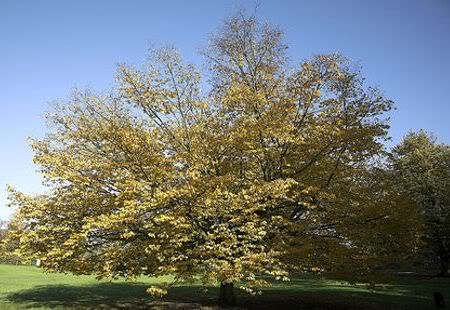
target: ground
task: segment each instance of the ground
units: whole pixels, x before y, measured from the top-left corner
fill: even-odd
[[[217,294],[217,288],[212,288],[206,293],[200,292],[200,286],[185,286],[172,288],[168,296],[161,300],[153,300],[144,290],[151,284],[171,280],[162,278],[140,278],[137,282],[115,281],[98,281],[92,276],[76,276],[60,274],[46,274],[36,267],[0,265],[0,309],[109,309],[219,309],[214,305]],[[433,292],[442,292],[448,305],[450,302],[450,279],[406,276],[396,278],[394,282],[377,291],[372,291],[363,285],[352,286],[341,282],[323,279],[318,276],[305,275],[288,283],[282,283],[264,291],[261,296],[253,297],[238,292],[239,308],[250,309],[382,309],[434,309]]]

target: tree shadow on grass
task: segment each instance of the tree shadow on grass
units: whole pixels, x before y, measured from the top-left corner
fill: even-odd
[[[168,295],[161,300],[156,300],[146,293],[149,283],[100,283],[93,285],[80,286],[66,285],[51,285],[39,286],[7,295],[6,299],[21,308],[45,307],[52,308],[87,309],[220,309],[215,306],[218,288],[210,288],[207,293],[202,293],[199,286],[183,286],[170,288]],[[362,309],[432,309],[432,302],[406,294],[400,294],[396,296],[386,294],[381,292],[375,293],[359,291],[339,291],[332,287],[324,287],[314,282],[307,281],[296,283],[292,286],[282,286],[265,290],[261,296],[252,297],[237,290],[238,306],[245,309],[307,309],[311,310],[338,309],[347,309],[351,310]]]
[[[9,294],[6,299],[21,308],[32,308],[36,307],[82,309],[194,309],[221,309],[216,304],[218,288],[213,287],[209,288],[207,293],[200,292],[200,286],[183,286],[170,288],[168,295],[161,300],[156,300],[146,293],[147,283],[99,283],[94,285],[79,286],[67,285],[51,285],[39,286],[29,289]],[[331,300],[324,301],[323,296],[318,291],[312,295],[306,295],[299,289],[284,288],[280,290],[268,290],[261,296],[252,297],[236,289],[239,309],[307,309],[311,310],[338,309],[365,309],[356,305],[349,308],[348,304],[344,304]]]
[[[82,286],[64,285],[52,285],[38,286],[31,289],[24,290],[7,295],[6,300],[18,305],[22,308],[45,307],[53,308],[57,307],[75,309],[197,309],[214,305],[215,299],[212,291],[207,294],[202,294],[197,286],[188,287],[177,287],[170,289],[169,294],[162,300],[153,299],[146,291],[148,284],[140,283],[98,283],[100,284]]]

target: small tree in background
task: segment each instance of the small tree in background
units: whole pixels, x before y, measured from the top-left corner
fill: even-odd
[[[398,190],[411,197],[414,202],[423,214],[425,226],[426,227],[424,237],[426,248],[433,257],[438,259],[440,263],[440,270],[439,275],[444,276],[449,276],[450,246],[450,146],[437,143],[436,138],[424,131],[420,131],[406,135],[402,142],[394,148],[390,160],[393,176],[397,181]]]
[[[345,274],[350,280],[358,280],[398,253],[404,254],[415,246],[414,234],[409,234],[409,227],[414,227],[415,218],[403,216],[411,213],[408,201],[373,178],[373,161],[382,153],[388,127],[384,115],[393,105],[376,88],[365,88],[359,71],[340,55],[319,55],[288,70],[281,30],[239,13],[225,22],[221,31],[212,36],[204,54],[208,62],[211,90],[207,97],[200,92],[201,74],[191,65],[183,63],[178,53],[170,48],[155,51],[148,66],[143,71],[125,66],[119,67],[117,92],[104,96],[87,91],[75,93],[70,101],[59,105],[48,117],[50,131],[45,139],[32,142],[35,163],[40,166],[49,190],[48,194],[33,197],[11,189],[10,201],[19,209],[17,219],[23,226],[14,232],[20,243],[18,251],[29,258],[41,258],[43,267],[49,270],[112,277],[125,277],[174,275],[177,282],[189,282],[198,279],[205,285],[220,284],[220,303],[235,304],[233,284],[253,294],[261,287],[269,285],[266,275],[286,281],[290,270],[309,270]],[[167,287],[150,287],[149,292],[155,295],[165,295]]]
[[[5,256],[4,243],[5,237],[6,239],[7,229],[7,221],[1,220],[0,221],[0,260],[3,260]]]
[[[10,232],[18,230],[13,221],[0,220],[0,263],[9,264],[13,264],[18,265],[21,261],[20,257],[15,252],[18,246],[18,241],[10,237]]]

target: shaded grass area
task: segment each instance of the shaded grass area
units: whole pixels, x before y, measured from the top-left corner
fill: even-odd
[[[0,309],[165,309],[214,309],[218,288],[210,288],[206,294],[197,285],[173,287],[162,301],[152,299],[145,291],[150,285],[170,280],[170,278],[140,278],[137,282],[115,281],[97,281],[94,277],[57,274],[44,274],[40,269],[26,266],[12,266],[0,265]],[[433,292],[440,291],[448,303],[450,305],[450,279],[430,278],[402,277],[378,290],[372,291],[363,285],[349,285],[345,283],[320,278],[316,276],[305,275],[288,283],[277,283],[272,287],[264,290],[262,296],[252,297],[238,291],[238,302],[240,307],[250,309],[390,309],[434,309]]]

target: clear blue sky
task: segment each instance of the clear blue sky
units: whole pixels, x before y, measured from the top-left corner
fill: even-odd
[[[98,1],[46,1],[0,0],[0,218],[5,218],[12,212],[6,208],[6,183],[26,192],[38,192],[42,190],[40,177],[32,163],[32,156],[26,140],[28,136],[42,136],[45,130],[42,116],[51,101],[66,98],[74,87],[90,87],[105,91],[112,86],[116,65],[123,62],[136,65],[144,63],[148,46],[170,43],[178,47],[187,60],[196,63],[202,62],[197,52],[207,38],[207,34],[215,30],[227,16],[240,7],[254,8],[255,1],[206,0],[200,1]],[[375,0],[371,1],[351,0],[285,0],[261,0],[257,15],[285,29],[291,60],[296,62],[318,53],[340,52],[360,64],[369,83],[380,87],[386,95],[394,100],[398,109],[392,115],[391,134],[395,143],[409,130],[423,128],[432,132],[443,142],[450,143],[450,128],[448,121],[450,110],[450,0]]]

